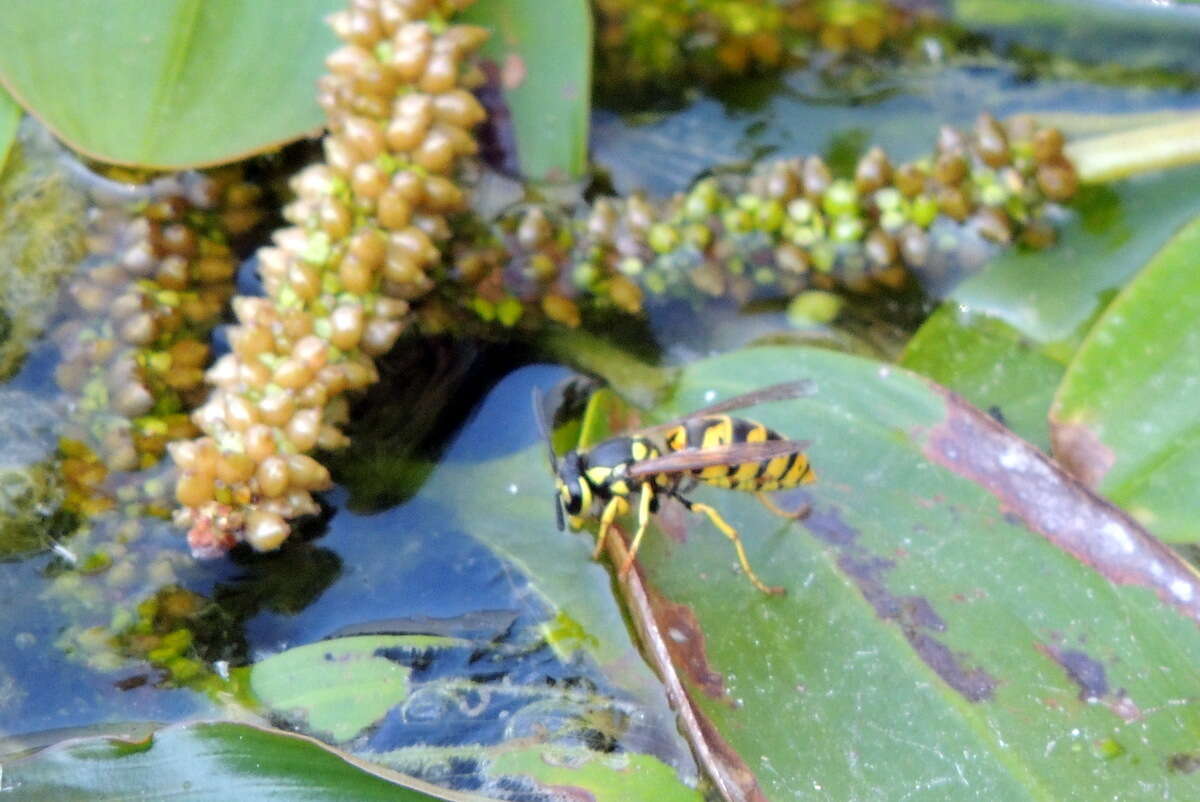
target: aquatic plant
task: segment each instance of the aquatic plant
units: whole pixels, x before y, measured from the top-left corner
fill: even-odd
[[[375,363],[410,325],[422,333],[474,334],[551,325],[580,326],[595,309],[641,314],[647,295],[750,297],[764,291],[789,297],[810,288],[903,288],[910,271],[959,252],[964,241],[1042,246],[1053,240],[1049,210],[1072,195],[1077,183],[1058,132],[1021,117],[1006,127],[985,114],[970,136],[944,127],[933,157],[895,167],[881,149],[863,155],[852,176],[836,177],[818,157],[765,163],[750,174],[713,177],[662,203],[643,198],[603,199],[578,212],[532,202],[489,222],[468,209],[477,143],[471,131],[486,115],[471,92],[484,78],[470,60],[487,35],[483,29],[444,21],[468,3],[360,1],[329,20],[344,45],[329,56],[318,96],[329,120],[324,162],[308,167],[292,180],[297,197],[284,211],[292,226],[278,231],[257,258],[267,297],[237,297],[231,349],[206,373],[213,395],[192,417],[205,436],[170,445],[179,472],[176,521],[187,528],[194,554],[216,556],[242,539],[258,550],[276,549],[290,533],[289,520],[319,511],[311,493],[330,487],[330,474],[311,453],[343,446],[349,392],[360,391],[377,380]]]
[[[329,472],[309,454],[316,448],[333,449],[346,442],[339,428],[348,414],[344,393],[368,387],[378,377],[373,359],[389,350],[405,326],[410,302],[430,291],[441,255],[437,245],[450,237],[447,215],[465,209],[466,195],[452,179],[462,158],[478,147],[468,131],[484,114],[469,90],[483,79],[469,59],[487,35],[480,27],[444,24],[445,18],[469,3],[426,0],[359,2],[329,20],[345,45],[330,55],[318,97],[328,116],[329,133],[324,140],[325,162],[302,171],[293,182],[298,198],[284,212],[293,226],[274,233],[275,246],[262,249],[257,259],[268,298],[238,297],[232,302],[238,324],[229,331],[232,350],[207,372],[213,395],[192,417],[205,436],[170,446],[180,474],[176,487],[179,523],[189,527],[189,544],[196,555],[220,554],[241,538],[259,550],[275,549],[289,534],[288,519],[318,511],[311,493],[330,486]]]
[[[898,49],[907,42],[927,14],[919,5],[873,0],[651,0],[599,0],[594,4],[597,31],[596,78],[602,97],[626,103],[631,95],[676,96],[684,87],[802,63],[818,55],[835,58],[850,53],[871,54],[886,48]]]

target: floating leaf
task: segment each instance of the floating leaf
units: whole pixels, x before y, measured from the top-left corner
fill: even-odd
[[[399,647],[404,641],[401,637],[363,636],[315,643],[293,648],[254,664],[250,674],[251,689],[258,698],[278,713],[300,718],[308,732],[325,735],[336,742],[346,741],[381,718],[390,708],[402,702],[408,694],[409,669],[378,654],[380,650]]]
[[[325,123],[316,101],[315,86],[325,56],[337,43],[321,18],[344,5],[343,0],[299,0],[283,5],[236,0],[165,0],[149,4],[132,0],[118,0],[95,5],[56,0],[7,7],[0,31],[0,80],[21,104],[76,150],[103,161],[169,169],[226,162],[269,149],[315,131]]]
[[[660,802],[697,802],[705,798],[700,792],[681,783],[670,768],[651,757],[639,754],[617,754],[605,756],[576,750],[517,749],[501,754],[492,763],[492,771],[498,775],[517,775],[535,779],[547,789],[572,799],[572,792],[578,792],[580,798],[616,802],[638,799]]]
[[[950,300],[974,312],[999,318],[1036,343],[1055,346],[1054,356],[1066,362],[1091,323],[1118,291],[1180,226],[1200,211],[1200,195],[1193,190],[1200,177],[1200,168],[1188,168],[1087,189],[1073,205],[1080,215],[1063,228],[1056,246],[1038,252],[1013,247],[998,256],[984,272],[964,282],[951,293]]]
[[[432,799],[469,800],[479,797],[449,794],[389,770],[363,767],[358,761],[302,736],[238,723],[217,722],[170,726],[143,740],[128,741],[110,737],[69,740],[20,760],[4,761],[3,791],[16,791],[21,799],[60,802],[175,798],[191,800],[293,800],[300,802],[346,799],[420,801]]]
[[[495,80],[499,81],[510,114],[515,136],[520,171],[523,177],[534,182],[562,182],[581,178],[586,173],[591,94],[592,20],[589,5],[585,0],[490,0],[473,5],[463,16],[464,20],[488,27],[493,34],[481,53]]]
[[[817,386],[813,396],[746,411],[787,436],[812,440],[810,455],[819,479],[806,494],[813,512],[801,523],[775,517],[746,494],[700,488],[694,497],[715,506],[742,533],[752,563],[766,582],[785,586],[787,597],[766,597],[738,574],[732,547],[702,518],[665,503],[640,553],[640,581],[628,584],[634,617],[668,681],[679,683],[684,719],[712,776],[730,797],[892,798],[898,789],[933,788],[952,799],[1106,799],[1149,784],[1182,799],[1197,794],[1197,776],[1170,769],[1195,750],[1194,666],[1200,657],[1200,578],[1164,545],[1060,471],[1048,458],[960,399],[900,369],[843,355],[807,349],[758,348],[685,367],[675,400],[653,412],[663,419],[785,379],[808,378]]]
[[[1077,476],[1126,509],[1159,536],[1171,541],[1195,541],[1200,535],[1194,489],[1200,481],[1200,407],[1195,398],[1200,379],[1200,274],[1196,267],[1196,255],[1200,250],[1200,220],[1194,220],[1164,247],[1113,302],[1092,329],[1068,369],[1054,401],[1052,428],[1055,454]]]
[[[1019,435],[1045,450],[1050,448],[1048,414],[1052,398],[1065,369],[1062,364],[1042,354],[1011,327],[999,320],[980,315],[962,315],[951,305],[945,305],[929,317],[908,343],[901,360],[903,366],[920,373],[961,394],[974,405],[987,411]]]
[[[371,755],[372,759],[402,770],[418,770],[434,774],[447,783],[457,783],[471,788],[484,797],[497,800],[566,799],[595,800],[599,802],[622,802],[626,800],[663,800],[667,802],[700,802],[706,797],[693,787],[684,784],[670,767],[648,755],[617,750],[607,753],[581,747],[566,747],[541,744],[531,745],[528,739],[514,739],[509,743],[467,750],[432,746],[419,746],[389,754]]]

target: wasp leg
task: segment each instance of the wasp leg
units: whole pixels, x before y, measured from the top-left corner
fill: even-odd
[[[638,528],[629,548],[627,555],[622,564],[619,573],[620,578],[624,579],[631,569],[637,552],[647,529],[651,514],[651,508],[654,497],[654,485],[648,482],[642,484],[640,491],[640,499],[638,515]]]
[[[762,592],[775,595],[781,595],[786,592],[784,588],[775,586],[769,586],[763,583],[751,567],[738,532],[724,520],[722,516],[712,507],[706,504],[690,501],[680,496],[675,496],[690,511],[705,514],[713,524],[728,538],[733,542],[739,561],[744,572],[751,583]]]
[[[811,504],[806,502],[794,511],[785,509],[776,504],[772,498],[763,492],[759,492],[755,495],[761,503],[771,512],[776,515],[783,518],[789,518],[797,520],[807,517],[811,511]]]
[[[603,550],[608,532],[617,516],[625,513],[628,509],[628,505],[624,498],[615,495],[607,504],[603,510],[595,548],[592,556],[592,560],[598,560]]]

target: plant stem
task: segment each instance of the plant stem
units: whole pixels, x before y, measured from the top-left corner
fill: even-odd
[[[1142,173],[1200,162],[1200,114],[1190,116],[1171,122],[1069,142],[1064,151],[1075,167],[1081,182],[1098,183],[1123,178]]]
[[[564,329],[552,328],[541,334],[535,341],[535,345],[547,356],[601,377],[621,395],[636,405],[647,407],[660,402],[674,381],[676,370],[654,366],[641,361],[606,340],[579,329]]]

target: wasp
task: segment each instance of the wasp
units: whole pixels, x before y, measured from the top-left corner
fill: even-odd
[[[786,517],[801,517],[807,509],[792,514],[779,508],[764,494],[813,482],[817,478],[804,452],[810,443],[788,439],[760,423],[727,415],[730,411],[767,402],[795,398],[811,394],[812,383],[804,380],[763,388],[696,411],[675,420],[603,441],[591,448],[568,451],[560,459],[553,450],[540,393],[534,395],[535,413],[553,465],[556,486],[554,499],[558,529],[564,529],[564,511],[573,529],[579,529],[587,519],[600,519],[593,559],[599,559],[609,532],[617,517],[628,513],[636,498],[639,524],[619,573],[623,579],[631,568],[652,514],[658,510],[660,499],[673,498],[691,512],[703,514],[732,542],[744,574],[762,593],[781,594],[784,589],[764,584],[750,565],[740,535],[712,506],[687,499],[684,494],[700,483],[723,488],[753,492],[770,511]]]

